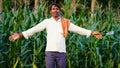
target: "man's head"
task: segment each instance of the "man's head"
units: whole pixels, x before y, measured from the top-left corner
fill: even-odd
[[[52,4],[51,4],[50,8],[50,12],[53,17],[58,17],[60,12],[60,6],[58,4],[54,3]]]

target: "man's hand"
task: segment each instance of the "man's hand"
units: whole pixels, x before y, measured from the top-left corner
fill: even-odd
[[[22,33],[17,34],[19,33],[13,33],[13,35],[9,37],[10,42],[11,41],[14,41],[22,36]]]
[[[102,39],[102,34],[100,32],[96,31],[92,31],[92,33],[91,34],[97,38],[100,39]]]

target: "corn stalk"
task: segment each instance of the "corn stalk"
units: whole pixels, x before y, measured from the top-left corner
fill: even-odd
[[[93,17],[94,15],[94,19],[91,19],[91,13],[88,7],[80,6],[81,10],[79,13],[80,14],[74,14],[77,12],[72,12],[72,14],[69,13],[71,7],[71,1],[67,0],[69,2],[67,2],[64,0],[64,4],[62,6],[63,9],[65,9],[65,14],[64,16],[70,19],[72,23],[81,27],[83,27],[92,30],[96,30],[101,32],[103,36],[103,39],[99,40],[90,35],[89,39],[84,36],[76,34],[72,32],[69,32],[68,38],[66,39],[67,61],[67,67],[70,68],[119,68],[120,66],[120,41],[120,36],[119,38],[120,32],[119,34],[120,30],[120,21],[117,14],[116,13],[114,8],[111,8],[101,9],[99,5],[96,6],[99,7],[99,11],[94,11]],[[23,9],[19,9],[5,10],[6,11],[2,13],[2,19],[0,22],[0,68],[14,68],[12,67],[19,68],[32,68],[30,67],[37,68],[35,67],[41,68],[45,68],[45,55],[46,35],[46,31],[39,32],[29,38],[28,40],[24,39],[24,37],[19,39],[14,42],[10,42],[8,39],[8,38],[11,34],[11,32],[21,32],[26,30],[34,26],[39,23],[44,19],[47,18],[49,18],[50,14],[47,14],[48,10],[48,6],[46,9],[46,5],[44,1],[43,0],[42,4],[38,5],[38,12],[35,16],[34,12],[31,11],[29,7],[24,7]],[[74,5],[81,5],[77,0]],[[110,34],[111,32],[112,30],[114,33],[115,34]],[[71,10],[74,11],[74,9]]]
[[[92,0],[91,7],[91,18],[93,18],[94,11],[96,4],[96,0]]]
[[[1,17],[2,11],[3,10],[2,3],[3,3],[2,0],[0,0],[0,21],[2,19],[2,15]]]

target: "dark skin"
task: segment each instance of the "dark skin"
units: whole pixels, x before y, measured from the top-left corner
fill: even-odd
[[[50,11],[51,14],[53,18],[57,21],[59,18],[60,10],[57,6],[53,5]],[[14,41],[19,38],[23,36],[22,33],[13,33],[13,35],[9,37],[10,42],[11,41]],[[96,31],[92,31],[91,34],[92,35],[97,38],[100,39],[102,39],[102,34],[100,32]]]
[[[53,5],[50,11],[51,14],[53,18],[57,21],[59,18],[60,9],[54,5]]]

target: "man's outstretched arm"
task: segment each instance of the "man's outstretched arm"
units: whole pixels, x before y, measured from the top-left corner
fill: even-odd
[[[31,36],[37,32],[44,30],[46,27],[46,21],[45,20],[35,26],[27,30],[20,33],[13,33],[9,38],[10,41],[15,41],[15,40],[20,38],[20,37],[24,36],[24,38],[28,39],[29,36]]]
[[[78,26],[73,24],[74,23],[70,23],[69,30],[70,31],[77,33],[81,35],[86,35],[88,38],[91,34],[92,35],[97,38],[100,39],[102,39],[102,34],[101,33],[97,31],[93,31],[83,28],[82,28]]]

